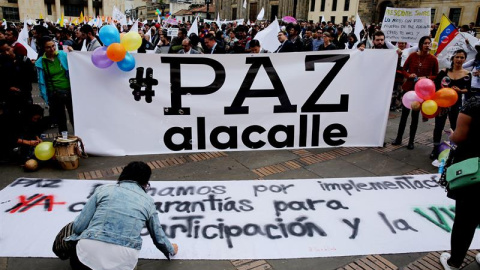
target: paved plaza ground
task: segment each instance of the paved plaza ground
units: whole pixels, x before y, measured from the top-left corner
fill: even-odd
[[[390,112],[385,139],[386,147],[374,148],[355,147],[349,148],[311,149],[239,152],[215,152],[192,154],[149,155],[141,156],[111,157],[91,157],[80,161],[81,165],[77,170],[66,171],[54,166],[46,167],[28,174],[19,166],[6,164],[0,166],[0,190],[19,177],[32,177],[74,179],[117,179],[121,167],[134,160],[146,161],[152,168],[152,181],[239,180],[266,181],[272,179],[297,179],[351,177],[384,176],[435,173],[438,169],[431,165],[431,161],[428,157],[432,147],[432,134],[434,121],[420,122],[415,142],[415,150],[406,150],[407,137],[402,146],[393,146],[389,143],[395,138],[400,116],[400,112]],[[160,269],[207,269],[211,270],[222,269],[236,269],[240,270],[257,269],[276,269],[280,270],[313,269],[442,269],[438,261],[439,252],[387,255],[389,254],[373,254],[365,256],[277,260],[245,260],[223,261],[173,260],[169,262],[162,260],[140,260],[137,268],[141,270]],[[0,258],[0,270],[56,269],[54,270],[70,269],[68,262],[57,259],[33,258]],[[478,250],[471,250],[465,260],[464,269],[480,269],[473,259]],[[49,138],[53,138],[55,130],[50,130]],[[35,97],[35,102],[42,103],[39,98]]]

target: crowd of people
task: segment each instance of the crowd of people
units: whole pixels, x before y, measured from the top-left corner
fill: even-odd
[[[227,54],[250,53],[276,53],[339,50],[397,49],[398,59],[391,108],[395,110],[401,107],[401,117],[397,135],[392,145],[401,145],[408,117],[411,113],[411,123],[407,149],[414,149],[414,141],[421,111],[409,109],[401,103],[402,94],[414,89],[416,81],[424,77],[434,81],[437,90],[447,87],[456,91],[459,97],[458,102],[449,108],[442,109],[436,117],[433,138],[434,145],[430,158],[437,158],[447,118],[453,131],[451,140],[459,145],[461,156],[457,161],[480,154],[478,134],[480,83],[480,43],[471,44],[475,51],[458,50],[452,55],[450,68],[440,70],[437,58],[429,52],[439,24],[432,25],[430,36],[421,37],[417,44],[402,42],[391,43],[386,41],[380,25],[373,24],[361,30],[359,36],[355,35],[355,28],[348,22],[336,26],[331,22],[316,23],[304,21],[297,23],[281,23],[277,36],[280,46],[272,51],[266,50],[254,36],[269,25],[264,22],[252,25],[239,25],[235,22],[218,25],[214,22],[198,24],[198,33],[187,34],[191,27],[190,21],[176,27],[176,36],[170,36],[167,28],[157,23],[139,25],[138,30],[143,42],[137,53],[176,54]],[[35,51],[36,57],[28,58],[28,49],[18,41],[21,27],[10,24],[6,27],[0,27],[0,115],[0,125],[10,127],[6,132],[0,133],[0,160],[15,158],[16,161],[23,162],[33,157],[33,148],[44,140],[41,135],[46,128],[58,127],[59,132],[68,130],[67,119],[74,125],[71,91],[67,53],[71,51],[93,51],[103,45],[99,37],[98,26],[86,24],[63,27],[49,23],[40,22],[36,25],[28,24],[28,46]],[[454,269],[463,259],[478,221],[466,223],[464,215],[460,215],[460,221],[455,220],[452,242],[452,257],[443,254],[441,260],[445,269]],[[124,181],[113,187],[121,192],[137,192],[148,185],[148,176],[136,182]],[[40,93],[49,109],[49,117],[45,120],[43,108],[33,103],[31,85],[36,82],[39,86]],[[97,265],[100,261],[85,261],[92,243],[80,240],[78,248],[80,261],[89,265]],[[154,240],[166,245],[165,254],[175,254],[176,250],[160,232],[156,232]],[[80,218],[75,221],[75,233],[81,236],[85,231],[94,230]],[[457,200],[457,209],[465,212],[465,216],[475,201]],[[411,53],[402,65],[402,53],[408,46],[418,48],[416,52]],[[476,35],[472,24],[460,27],[460,31]],[[138,249],[127,246],[131,258],[138,259]],[[131,26],[116,25],[120,33],[129,31]],[[157,217],[150,212],[147,221],[156,223]],[[468,53],[475,53],[475,59],[466,62]],[[458,232],[468,225],[470,230],[468,234]],[[81,214],[91,218],[95,211]],[[94,249],[107,248],[95,244]]]

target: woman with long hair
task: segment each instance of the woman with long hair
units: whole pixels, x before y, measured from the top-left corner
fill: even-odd
[[[431,45],[431,39],[429,36],[425,36],[419,39],[419,52],[410,54],[403,67],[403,74],[406,79],[402,86],[403,93],[414,89],[415,83],[421,78],[435,79],[439,68],[437,58],[429,53]],[[401,145],[402,141],[402,137],[405,129],[407,120],[411,110],[402,105],[402,113],[396,138],[392,143],[392,145]],[[412,111],[409,139],[407,149],[414,149],[414,141],[418,124],[418,122],[420,111]]]
[[[458,95],[458,100],[453,106],[443,109],[439,115],[435,117],[435,127],[433,133],[433,140],[434,146],[430,156],[431,160],[436,159],[439,153],[439,148],[441,141],[442,132],[444,128],[448,116],[450,122],[450,126],[454,131],[456,128],[457,119],[462,103],[462,94],[466,94],[470,92],[472,76],[470,72],[462,67],[465,62],[468,54],[462,49],[459,50],[455,51],[451,58],[451,67],[440,71],[436,77],[435,82],[437,91],[443,88],[450,88],[456,91]]]

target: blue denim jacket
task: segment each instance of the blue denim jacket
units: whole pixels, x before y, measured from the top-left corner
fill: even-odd
[[[135,181],[122,181],[116,184],[100,186],[95,191],[73,223],[73,230],[74,234],[66,238],[65,241],[70,241],[82,239],[90,239],[119,245],[140,250],[142,245],[141,231],[145,224],[157,248],[164,253],[167,258],[174,253],[173,247],[167,238],[161,226],[153,200]]]

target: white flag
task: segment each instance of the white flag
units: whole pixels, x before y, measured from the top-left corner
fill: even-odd
[[[322,15],[320,23],[325,21],[325,19],[323,15]]]
[[[356,36],[359,41],[360,39],[360,34],[361,32],[364,28],[363,24],[357,12],[356,16],[355,27],[354,33]]]
[[[87,51],[86,44],[86,39],[84,39],[83,42],[81,50],[83,53],[83,51]]]
[[[198,35],[198,17],[196,17],[189,30],[187,34],[189,37],[191,33],[196,33],[194,34]]]
[[[103,23],[101,17],[98,16],[97,18],[97,22],[96,26],[100,29],[102,27]]]
[[[26,48],[27,52],[27,57],[33,60],[37,59],[38,54],[35,51],[29,44],[28,46],[28,28],[26,20],[24,23],[24,27],[23,28],[19,34],[18,38],[18,42],[24,46]]]
[[[467,52],[467,57],[466,62],[470,61],[470,60],[474,59],[477,52],[472,46],[471,44],[475,45],[478,41],[478,39],[471,35],[466,33],[459,32],[444,48],[440,53],[436,55],[438,60],[439,69],[447,68],[451,68],[451,58],[456,50],[462,49]],[[469,44],[465,41],[468,40]]]
[[[277,19],[275,19],[268,27],[261,31],[257,33],[254,39],[258,40],[260,43],[261,47],[271,52],[273,52],[280,46],[280,42],[278,40],[277,36],[280,31],[280,27]]]
[[[158,23],[161,23],[161,19],[159,14],[158,16],[157,20],[158,18]]]
[[[247,6],[247,2],[248,1],[244,0],[243,4],[243,8],[245,8],[246,10]]]
[[[220,16],[218,12],[217,15],[216,23],[220,29],[221,25]]]
[[[265,12],[263,6],[262,8],[258,15],[257,16],[257,20],[263,20],[264,14]]]
[[[141,23],[143,24],[147,24],[148,22],[149,21],[145,20]]]
[[[138,19],[137,19],[131,28],[129,32],[138,32]]]

